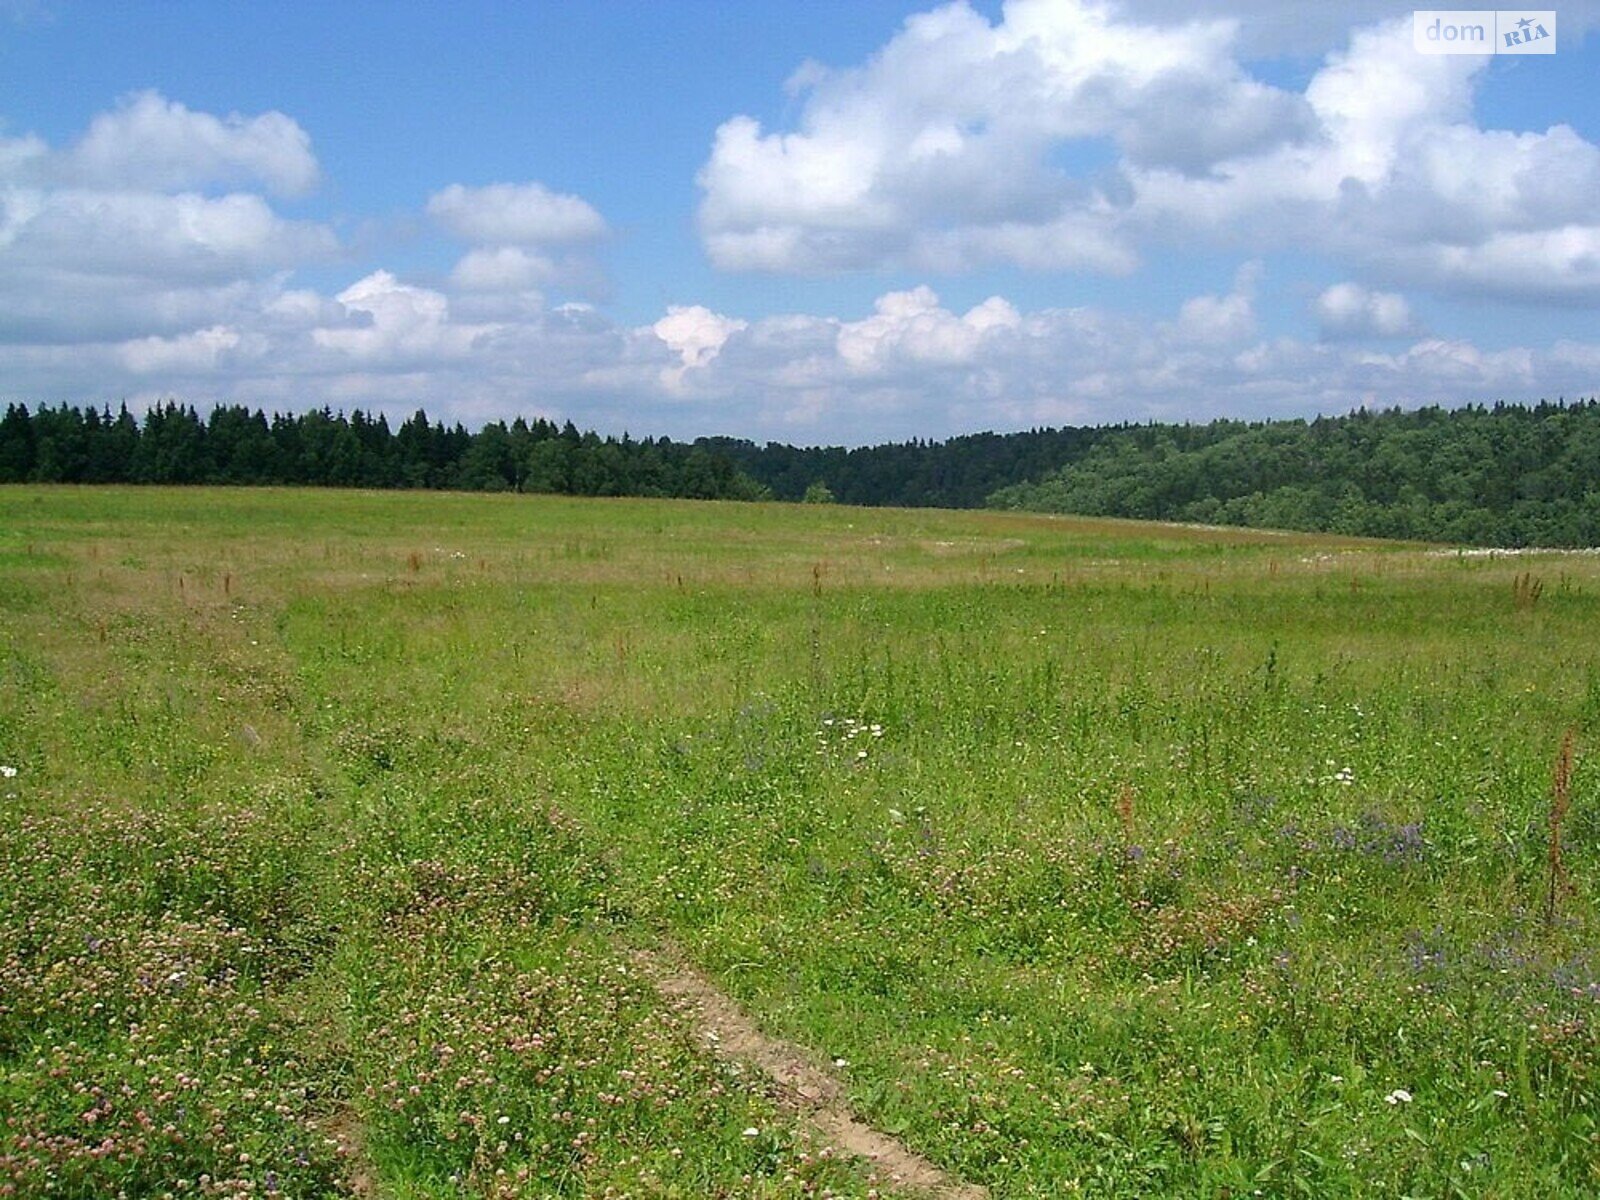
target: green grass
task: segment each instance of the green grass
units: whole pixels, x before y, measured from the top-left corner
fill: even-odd
[[[20,1195],[288,1194],[654,1196],[892,1194],[886,1183],[820,1152],[754,1079],[706,1055],[692,1028],[633,974],[627,948],[670,937],[775,1032],[836,1060],[858,1112],[1000,1196],[1591,1196],[1600,1185],[1600,964],[1594,951],[1600,803],[1585,754],[1600,721],[1600,561],[1581,555],[1462,560],[1399,544],[993,514],[386,493],[0,488],[0,702],[0,796],[0,1186]],[[1543,921],[1551,768],[1569,725],[1579,744],[1559,921]],[[1546,587],[1532,607],[1516,603],[1513,578],[1530,570]]]

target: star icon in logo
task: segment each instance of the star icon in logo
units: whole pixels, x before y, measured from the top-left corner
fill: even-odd
[[[1526,31],[1533,23],[1529,18],[1523,17],[1518,23],[1519,29]]]

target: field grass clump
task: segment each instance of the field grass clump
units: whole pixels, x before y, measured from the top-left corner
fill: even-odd
[[[252,905],[229,905],[226,871],[204,870],[230,852],[261,876],[273,876],[272,853],[261,843],[230,844],[226,830],[200,823],[186,830],[128,813],[18,814],[13,807],[0,818],[0,975],[0,1081],[6,1145],[0,1156],[0,1192],[10,1195],[106,1196],[190,1192],[197,1195],[336,1194],[340,1175],[335,1146],[308,1118],[322,1082],[296,1057],[294,1017],[279,1004],[274,985],[305,969],[294,941],[273,936],[282,928]]]
[[[1600,567],[1591,558],[1461,559],[1403,545],[986,514],[412,495],[102,492],[0,488],[0,520],[38,550],[0,565],[0,988],[0,1186],[18,1195],[776,1196],[897,1194],[892,1182],[833,1152],[759,1075],[714,1056],[691,1015],[658,996],[633,953],[667,943],[837,1078],[853,1111],[993,1195],[1591,1196],[1600,1184],[1600,961],[1595,934],[1600,808],[1586,752],[1600,726]]]

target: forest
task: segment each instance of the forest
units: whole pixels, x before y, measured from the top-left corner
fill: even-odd
[[[605,437],[544,419],[489,422],[476,432],[432,421],[421,410],[392,430],[385,416],[320,409],[293,415],[222,405],[203,418],[194,407],[164,402],[137,418],[126,409],[9,404],[0,425],[0,482],[298,485],[730,499],[831,500],[854,505],[959,508],[983,507],[1286,529],[1496,546],[1587,546],[1600,544],[1600,403],[1589,401],[1381,410],[1304,420],[1129,424],[992,433],[860,447],[799,447],[718,436],[680,443],[664,438]]]
[[[194,407],[165,402],[148,410],[142,423],[126,410],[45,406],[30,414],[25,405],[10,404],[0,424],[0,482],[268,485],[508,491],[596,496],[674,497],[704,499],[761,499],[767,494],[722,454],[665,439],[606,438],[541,419],[490,422],[474,434],[462,426],[431,422],[421,409],[392,431],[385,416],[355,411],[348,417],[325,408],[294,415],[264,413],[241,406],[219,406],[203,419]]]
[[[1155,425],[1119,430],[1101,439],[1080,458],[1043,477],[998,489],[987,500],[991,507],[1313,531],[1494,546],[1580,547],[1600,544],[1600,408],[1592,398],[1584,402],[1356,412],[1342,417],[1256,423],[1221,421],[1202,426]]]

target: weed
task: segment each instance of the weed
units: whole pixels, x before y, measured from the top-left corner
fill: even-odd
[[[1570,726],[1564,734],[1554,765],[1550,802],[1547,820],[1547,887],[1544,912],[1546,925],[1553,925],[1557,919],[1561,902],[1571,887],[1563,856],[1563,828],[1570,811],[1573,762],[1576,730]]]
[[[1515,610],[1522,611],[1531,610],[1536,606],[1544,591],[1544,582],[1529,572],[1525,572],[1514,577],[1512,583],[1513,602]]]

